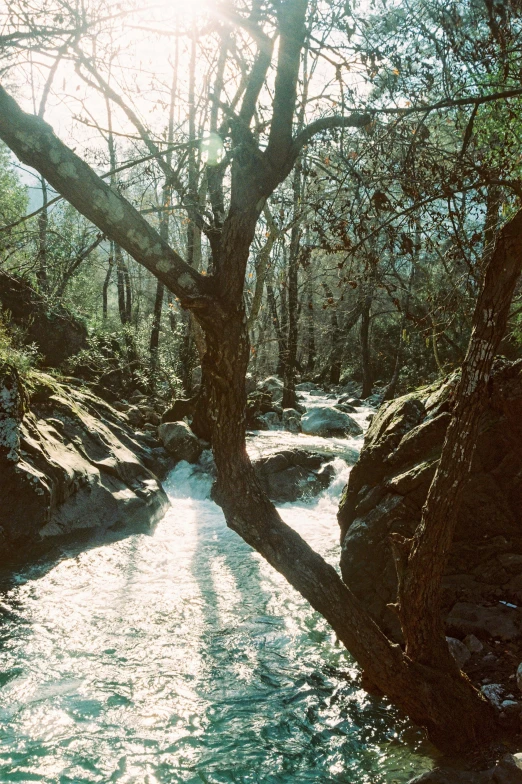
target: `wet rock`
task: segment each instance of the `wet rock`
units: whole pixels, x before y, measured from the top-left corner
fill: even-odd
[[[265,414],[272,412],[282,416],[282,411],[281,407],[274,403],[269,393],[261,390],[257,390],[249,395],[247,399],[246,414],[246,424],[248,429],[259,430],[264,430],[269,429],[265,420],[260,417]]]
[[[319,406],[310,408],[302,418],[301,423],[303,433],[310,435],[315,435],[325,437],[337,436],[342,437],[349,435],[356,436],[362,434],[362,429],[358,423],[347,414],[332,408]]]
[[[317,389],[317,385],[315,383],[311,382],[301,382],[295,386],[295,390],[299,392],[310,392],[313,390]]]
[[[500,710],[508,715],[508,716],[513,715],[519,715],[521,707],[520,703],[515,700],[511,699],[504,699],[500,705]]]
[[[466,663],[471,657],[471,654],[467,647],[458,639],[450,637],[446,637],[449,649],[451,654],[457,663],[460,669],[462,669]]]
[[[335,472],[331,465],[325,462],[325,456],[307,450],[293,449],[283,451],[271,456],[254,461],[253,465],[261,485],[269,497],[275,502],[293,502],[304,497],[313,497],[330,485]]]
[[[158,435],[165,449],[177,462],[184,460],[190,463],[195,463],[199,458],[204,448],[204,444],[196,436],[185,422],[170,422],[162,424],[158,427]]]
[[[486,698],[495,708],[500,709],[504,689],[502,685],[497,683],[491,683],[481,687],[481,691]]]
[[[352,470],[341,500],[338,517],[343,541],[341,563],[344,580],[371,611],[376,619],[389,633],[397,636],[398,626],[393,613],[387,606],[396,600],[397,582],[388,536],[395,531],[407,537],[412,536],[421,518],[421,511],[437,465],[450,416],[450,401],[459,376],[454,376],[384,404],[374,416],[367,431],[359,460]],[[516,605],[522,602],[522,391],[522,362],[511,363],[497,360],[494,367],[487,409],[481,423],[471,474],[464,487],[462,502],[458,512],[456,531],[443,582],[443,609],[446,614],[459,602],[485,607],[500,599]],[[462,624],[448,628],[448,635],[462,638],[471,633],[482,639],[498,632],[500,639],[516,639],[522,630],[516,608],[509,608],[515,613],[489,609],[487,614],[502,619],[502,628],[495,627],[491,618],[486,625]],[[517,618],[515,626],[506,624],[509,618]]]
[[[352,414],[357,412],[357,409],[353,406],[347,404],[343,404],[339,403],[334,406],[335,409],[343,412],[344,413]]]
[[[16,427],[16,443],[0,446],[0,561],[40,552],[58,539],[74,537],[87,531],[105,531],[116,528],[153,525],[166,511],[168,500],[156,477],[145,465],[148,455],[148,449],[138,441],[126,418],[90,392],[61,384],[51,377],[40,374],[32,380],[34,392],[27,394],[17,376],[19,401],[14,408]],[[6,397],[0,374],[0,440],[4,429],[2,415],[6,410]]]
[[[341,404],[346,404],[351,406],[355,408],[360,407],[364,404],[362,402],[359,398],[355,398],[350,395],[344,395],[339,398],[338,402]]]

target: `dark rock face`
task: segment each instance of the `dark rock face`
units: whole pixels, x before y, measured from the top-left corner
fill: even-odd
[[[36,343],[44,365],[48,367],[59,367],[65,360],[87,347],[87,328],[63,308],[57,307],[50,308],[44,298],[36,292],[25,282],[0,270],[0,303],[3,309],[9,312],[13,322],[23,330],[27,344]]]
[[[358,463],[353,468],[342,498],[338,515],[343,545],[341,560],[343,578],[388,632],[398,636],[398,622],[386,605],[396,600],[396,578],[388,538],[392,530],[411,537],[420,519],[421,510],[437,465],[450,415],[452,394],[457,380],[453,377],[440,384],[425,388],[384,405],[371,422]],[[449,612],[453,607],[450,634],[461,638],[470,632],[480,637],[495,636],[494,630],[509,628],[517,636],[522,635],[518,613],[512,630],[507,617],[509,613],[499,600],[522,605],[522,362],[512,363],[497,361],[492,379],[489,402],[482,422],[471,474],[466,484],[455,537],[443,586],[444,611]],[[478,612],[476,622],[458,612],[464,602],[478,607],[490,606],[487,613]]]
[[[0,367],[0,539],[0,562],[45,549],[58,539],[91,530],[103,531],[129,526],[149,526],[162,516],[168,506],[168,500],[156,477],[145,465],[156,466],[163,458],[138,440],[124,416],[90,393],[58,384],[55,379],[41,374],[32,380],[29,407],[22,383],[11,367],[5,364]]]
[[[286,450],[254,462],[254,468],[263,489],[273,501],[282,502],[293,502],[303,497],[313,497],[329,486],[334,474],[334,468],[326,462],[327,458],[323,455],[300,449]]]

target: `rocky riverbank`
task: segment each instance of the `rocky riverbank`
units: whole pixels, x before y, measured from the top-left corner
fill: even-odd
[[[168,465],[166,453],[154,437],[135,434],[128,418],[87,390],[42,373],[32,373],[23,381],[14,367],[4,362],[0,368],[0,556],[2,564],[38,552],[65,538],[87,533],[152,526],[164,514],[168,506],[168,500],[155,473]]]
[[[450,647],[460,666],[496,707],[508,733],[519,733],[522,725],[522,362],[497,361],[490,386],[487,408],[482,420],[472,471],[463,491],[463,503],[458,513],[456,533],[443,582],[443,607]],[[342,536],[341,566],[344,580],[391,637],[400,641],[400,626],[390,606],[396,599],[396,575],[388,537],[393,530],[410,537],[418,523],[431,480],[436,469],[451,412],[452,395],[457,379],[454,375],[442,383],[427,387],[381,406],[368,429],[358,463],[353,468],[341,501],[338,517]]]

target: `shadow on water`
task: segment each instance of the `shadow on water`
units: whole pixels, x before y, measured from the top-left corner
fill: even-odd
[[[12,588],[30,580],[40,579],[53,569],[60,562],[67,559],[76,559],[85,552],[119,542],[137,535],[153,536],[158,523],[142,522],[144,523],[120,524],[112,528],[101,531],[85,530],[79,530],[71,534],[53,539],[53,543],[39,546],[22,547],[21,553],[0,560],[0,596]]]
[[[199,759],[194,767],[195,780],[214,782],[269,782],[288,784],[297,780],[323,783],[406,782],[414,774],[431,766],[424,757],[432,750],[422,742],[422,735],[384,701],[370,697],[361,689],[359,672],[347,652],[333,641],[331,631],[323,619],[258,557],[234,532],[226,528],[221,512],[215,507],[214,514],[197,515],[197,540],[190,568],[202,599],[204,626],[201,642],[204,657],[208,665],[206,682],[197,687],[209,704],[205,717],[205,733],[197,741]],[[308,515],[316,500],[294,505],[303,516]],[[215,506],[207,499],[202,506]],[[202,517],[212,518],[204,524]]]
[[[0,673],[0,701],[17,677],[35,685],[38,702],[19,689],[13,698],[20,701],[11,731],[7,720],[0,732],[0,780],[90,784],[182,784],[234,782],[249,784],[309,782],[316,784],[402,784],[431,765],[417,733],[383,701],[370,698],[361,690],[358,671],[344,649],[336,645],[328,625],[232,531],[226,528],[221,511],[207,498],[211,480],[182,465],[166,484],[173,506],[152,537],[139,535],[152,531],[120,531],[63,545],[31,565],[3,571],[1,589],[8,594],[0,633],[7,666]],[[54,615],[56,601],[77,612],[78,626]],[[316,512],[315,502],[293,505],[294,512],[305,520]],[[71,570],[59,566],[68,559],[76,562]],[[57,735],[40,734],[49,725]],[[46,775],[45,764],[57,774]]]

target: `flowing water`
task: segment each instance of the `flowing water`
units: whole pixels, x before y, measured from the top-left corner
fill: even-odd
[[[370,697],[361,689],[358,668],[336,641],[328,626],[293,589],[235,534],[226,528],[221,511],[209,498],[211,479],[198,469],[181,462],[164,483],[173,506],[154,530],[86,549],[71,547],[56,558],[20,570],[0,594],[0,782],[40,782],[44,784],[157,784],[238,782],[257,783],[333,782],[351,784],[403,783],[432,765],[420,735],[385,702]],[[336,477],[331,487],[316,499],[280,506],[281,515],[334,565],[339,559],[336,507],[350,468],[336,457]],[[249,448],[254,456],[292,445],[340,450],[360,448],[361,439],[318,439],[271,430],[250,438]],[[306,404],[327,402],[306,395]],[[362,423],[368,412],[363,409],[357,416]]]

